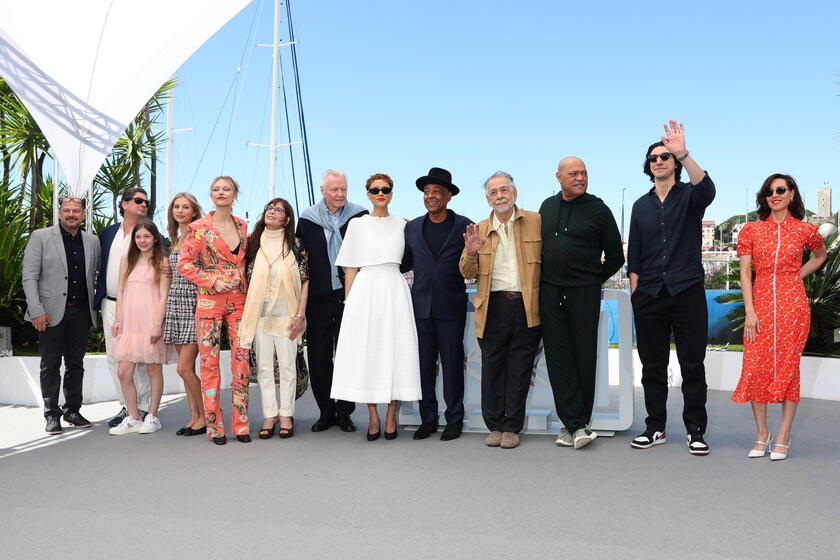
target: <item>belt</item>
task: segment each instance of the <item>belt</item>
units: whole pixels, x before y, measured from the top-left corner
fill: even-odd
[[[490,293],[490,297],[495,298],[510,299],[508,300],[517,299],[522,299],[522,293],[513,291],[494,291]]]
[[[117,298],[109,296],[105,296],[105,299],[116,302],[117,300]]]
[[[74,302],[68,301],[66,304],[67,307],[71,307],[78,306],[82,304],[82,302],[76,301]]]

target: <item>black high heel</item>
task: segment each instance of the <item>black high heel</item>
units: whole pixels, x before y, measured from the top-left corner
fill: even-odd
[[[393,431],[395,432],[384,432],[384,436],[386,440],[393,440],[397,438],[398,434],[398,430]]]
[[[367,440],[370,441],[374,441],[379,439],[380,437],[380,431],[375,432],[377,433],[372,433],[368,432],[367,435]]]

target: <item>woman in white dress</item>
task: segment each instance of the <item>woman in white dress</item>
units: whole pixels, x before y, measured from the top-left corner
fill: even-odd
[[[373,206],[373,213],[350,220],[336,263],[345,269],[345,307],[337,345],[331,398],[368,404],[370,419],[366,439],[373,441],[379,438],[381,427],[377,403],[388,403],[385,425],[385,439],[397,438],[397,405],[399,401],[418,401],[421,397],[417,335],[409,287],[399,268],[403,256],[405,220],[389,215],[388,208],[392,198],[393,181],[387,174],[374,174],[366,182],[367,195]]]

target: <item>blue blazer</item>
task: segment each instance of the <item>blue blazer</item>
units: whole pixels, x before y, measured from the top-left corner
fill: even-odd
[[[106,283],[108,262],[111,246],[117,232],[122,226],[122,222],[118,222],[107,227],[100,233],[99,238],[101,253],[100,268],[95,289],[94,310],[101,310],[101,302],[107,295]],[[161,236],[161,242],[166,253],[168,253],[169,247],[169,241]]]
[[[464,246],[463,235],[468,225],[474,223],[470,219],[453,212],[454,224],[437,257],[432,254],[423,236],[423,225],[429,214],[416,218],[405,225],[405,251],[402,270],[414,270],[414,282],[412,288],[412,300],[416,319],[428,319],[433,317],[437,319],[465,321],[467,300],[466,289],[464,279],[459,270],[459,262]]]

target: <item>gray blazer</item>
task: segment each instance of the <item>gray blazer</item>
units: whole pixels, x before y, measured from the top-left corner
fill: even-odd
[[[26,321],[46,313],[49,317],[51,326],[57,325],[63,319],[67,299],[68,267],[65,249],[59,226],[57,225],[33,231],[24,252],[22,276],[22,283],[27,303]],[[97,324],[96,314],[93,309],[95,280],[100,261],[100,242],[94,235],[81,231],[84,251],[89,306],[93,325]]]

